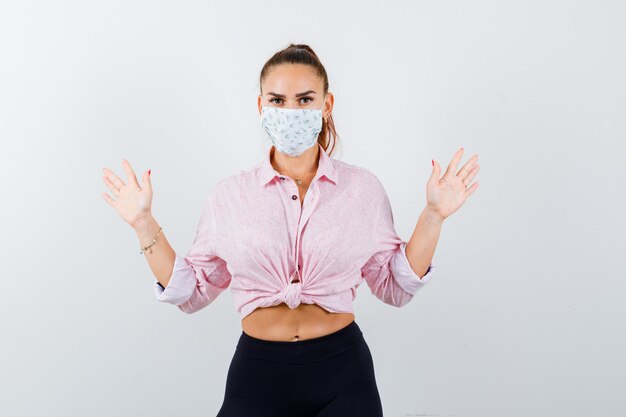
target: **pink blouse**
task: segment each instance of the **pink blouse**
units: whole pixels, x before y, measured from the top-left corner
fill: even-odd
[[[432,265],[421,279],[412,269],[405,255],[405,243],[396,233],[389,199],[380,180],[370,170],[331,158],[319,144],[320,153],[317,172],[306,193],[302,207],[296,183],[292,179],[277,172],[270,163],[272,146],[263,161],[255,167],[220,180],[212,189],[205,203],[192,246],[184,258],[176,254],[172,275],[165,289],[155,280],[154,289],[157,300],[175,305],[185,313],[193,313],[207,306],[229,287],[241,320],[258,308],[284,303],[293,309],[302,303],[319,305],[327,311],[352,313],[357,288],[364,280],[377,298],[392,306],[404,306],[430,279],[436,266]]]

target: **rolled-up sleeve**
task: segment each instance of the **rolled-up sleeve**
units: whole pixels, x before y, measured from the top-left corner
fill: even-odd
[[[219,243],[219,238],[216,226],[218,220],[215,212],[214,199],[213,191],[206,201],[196,230],[196,234],[191,248],[184,257],[176,253],[172,274],[165,289],[156,279],[153,286],[157,300],[163,302],[176,305],[182,311],[189,314],[201,310],[215,300],[230,284],[232,277],[224,260],[217,255],[217,250]]]
[[[420,278],[411,267],[406,255],[406,242],[399,237],[395,229],[392,211],[389,199],[381,183],[377,179],[376,183],[377,189],[373,191],[374,200],[379,206],[379,212],[374,224],[372,237],[374,245],[373,254],[361,269],[361,274],[373,294],[385,303],[394,306],[400,307],[408,303],[420,289],[430,281],[436,266],[431,263],[424,276]]]

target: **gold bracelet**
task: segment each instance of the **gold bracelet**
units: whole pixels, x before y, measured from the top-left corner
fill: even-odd
[[[159,231],[152,241],[148,245],[144,247],[140,247],[140,254],[145,254],[147,249],[149,249],[149,253],[153,253],[152,252],[151,246],[155,244],[153,243],[156,243],[158,236],[161,234],[162,228],[160,227]]]

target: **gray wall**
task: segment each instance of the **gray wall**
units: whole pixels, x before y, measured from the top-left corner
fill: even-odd
[[[127,158],[139,174],[152,168],[154,213],[177,252],[189,249],[205,196],[216,181],[258,163],[269,143],[260,127],[256,104],[259,71],[266,59],[292,41],[308,43],[318,52],[330,75],[330,88],[336,97],[334,115],[342,145],[336,158],[371,169],[382,179],[392,202],[398,233],[408,240],[425,202],[425,187],[433,157],[445,168],[458,146],[480,157],[479,189],[445,224],[434,260],[439,267],[436,278],[408,305],[398,310],[375,299],[363,284],[355,301],[356,317],[371,348],[386,416],[528,417],[533,416],[626,416],[623,398],[625,365],[625,197],[624,174],[626,127],[626,4],[621,1],[441,2],[383,1],[320,2],[8,1],[0,4],[0,137],[2,290],[0,294],[0,414],[4,416],[211,416],[220,408],[227,369],[241,328],[229,290],[203,311],[190,316],[154,299],[151,274],[133,231],[103,199],[102,166],[123,174],[121,158]]]

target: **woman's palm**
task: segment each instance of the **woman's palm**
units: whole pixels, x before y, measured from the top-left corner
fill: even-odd
[[[439,178],[441,169],[437,161],[433,161],[433,170],[430,178],[427,184],[427,204],[444,219],[459,209],[478,187],[478,181],[469,186],[479,170],[478,158],[477,154],[473,155],[461,169],[456,174],[455,172],[464,152],[463,148],[460,148],[453,157],[442,178]]]
[[[139,220],[151,214],[151,205],[153,193],[150,177],[150,170],[146,171],[142,178],[142,183],[145,187],[141,187],[133,170],[130,164],[127,160],[123,159],[122,164],[127,175],[128,183],[124,183],[114,172],[106,168],[103,168],[104,173],[103,180],[105,184],[114,196],[114,199],[106,193],[102,193],[103,198],[115,209],[123,220],[133,227],[134,227]]]

